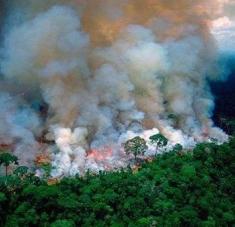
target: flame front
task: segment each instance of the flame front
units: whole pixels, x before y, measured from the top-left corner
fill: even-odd
[[[26,5],[24,0],[13,0],[8,3],[9,11],[5,26],[4,42],[2,43],[0,69],[2,74],[0,100],[0,140],[1,144],[14,144],[14,152],[19,157],[22,164],[31,166],[35,158],[37,163],[48,161],[45,156],[48,152],[52,166],[52,176],[83,174],[90,168],[95,171],[120,168],[131,162],[131,158],[123,152],[122,144],[135,136],[144,137],[148,144],[147,157],[160,152],[149,142],[149,137],[155,133],[161,133],[169,139],[169,149],[178,142],[185,147],[192,147],[198,142],[215,138],[220,142],[227,141],[227,135],[213,124],[211,117],[214,106],[213,97],[209,89],[208,80],[221,78],[222,71],[216,63],[219,55],[210,28],[217,28],[229,23],[228,19],[224,18],[224,4],[229,4],[229,0],[167,0],[76,0],[40,1],[28,0]],[[38,150],[40,140],[47,151],[41,154]]]

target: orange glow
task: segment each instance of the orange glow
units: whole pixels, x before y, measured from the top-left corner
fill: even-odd
[[[60,181],[56,178],[51,178],[47,180],[47,184],[50,185],[54,185],[59,183]]]
[[[90,149],[92,150],[88,151],[87,158],[90,159],[94,159],[94,160],[99,162],[104,161],[112,156],[113,152],[111,148],[107,147],[102,148],[104,149]]]
[[[45,164],[51,163],[50,162],[50,156],[47,154],[40,154],[36,156],[35,160],[35,164],[38,166]]]
[[[137,173],[141,167],[138,165],[134,165],[132,168],[133,173]]]
[[[165,18],[173,25],[161,34],[160,40],[162,40],[174,37],[177,38],[182,36],[182,27],[185,27],[185,24],[198,24],[198,32],[205,33],[204,29],[207,25],[208,20],[215,14],[217,4],[211,0],[204,3],[202,0],[195,1],[195,4],[187,0],[172,1],[158,0],[118,0],[120,1],[112,0],[87,0],[85,5],[81,20],[82,26],[85,32],[89,33],[92,45],[96,46],[103,45],[105,46],[110,44],[115,40],[116,40],[121,30],[130,24],[149,25],[153,19]],[[115,17],[115,11],[110,17],[109,9],[114,9],[114,8],[119,10],[120,14]],[[83,1],[76,0],[80,3]]]

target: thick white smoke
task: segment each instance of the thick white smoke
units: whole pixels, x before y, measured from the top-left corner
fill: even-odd
[[[13,148],[15,153],[21,160],[22,164],[31,165],[35,157],[36,152],[39,148],[39,146],[35,139],[36,135],[40,134],[41,130],[40,122],[37,115],[31,110],[19,99],[13,97],[6,93],[0,92],[0,103],[1,107],[0,112],[0,144],[5,145],[9,145]]]
[[[9,21],[2,52],[1,71],[7,81],[13,86],[16,80],[21,87],[38,91],[44,99],[37,101],[46,103],[48,107],[46,118],[39,120],[40,112],[35,113],[15,98],[4,94],[0,94],[0,103],[7,108],[0,111],[0,120],[3,121],[0,136],[1,143],[13,144],[15,138],[21,138],[14,151],[24,160],[26,155],[31,161],[36,154],[33,150],[39,144],[35,138],[41,133],[41,128],[46,131],[45,140],[55,140],[58,151],[48,144],[53,167],[52,176],[83,174],[88,169],[94,171],[119,168],[128,164],[128,156],[123,153],[122,143],[136,135],[146,138],[157,132],[164,134],[169,140],[171,145],[180,143],[185,147],[191,147],[197,142],[213,139],[223,142],[228,138],[221,130],[213,126],[211,116],[214,104],[207,81],[214,76],[213,68],[216,57],[216,49],[208,28],[210,11],[214,9],[211,20],[221,12],[221,5],[215,6],[215,1],[196,1],[192,3],[182,0],[176,5],[174,1],[142,1],[124,0],[119,2],[106,0],[98,1],[86,1],[48,1],[48,3],[37,3],[30,1],[25,5],[20,0],[17,8],[12,5]],[[16,14],[21,18],[19,23],[9,23]],[[155,153],[150,147],[148,155]],[[28,98],[28,106],[32,105],[32,101]],[[30,153],[25,147],[32,148]],[[147,10],[141,14],[143,7]]]

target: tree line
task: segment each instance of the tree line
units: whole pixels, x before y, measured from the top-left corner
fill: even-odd
[[[196,146],[193,151],[187,151],[176,145],[171,151],[157,156],[150,162],[145,161],[137,171],[130,168],[124,169],[114,172],[101,172],[96,175],[89,172],[83,177],[77,176],[56,181],[36,177],[27,167],[17,165],[17,158],[5,152],[0,155],[0,164],[4,166],[5,174],[0,177],[0,226],[13,227],[21,226],[30,227],[43,226],[47,227],[104,226],[110,226],[114,227],[125,226],[135,227],[142,226],[235,226],[235,180],[234,176],[235,170],[235,140],[233,136],[229,142],[219,145],[212,143],[203,143]],[[135,158],[145,149],[145,142],[140,138],[135,138],[130,142],[126,143],[126,152],[133,152]],[[161,135],[156,135],[151,139],[159,146],[165,146],[167,142]],[[11,163],[16,166],[13,172],[9,173],[8,167]]]

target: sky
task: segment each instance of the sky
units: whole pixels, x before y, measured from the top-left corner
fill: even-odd
[[[227,0],[224,9],[223,16],[222,14],[220,18],[218,18],[213,21],[212,32],[215,37],[219,47],[221,51],[226,52],[235,52],[235,0]]]

